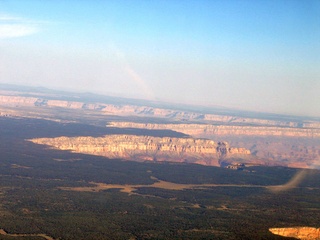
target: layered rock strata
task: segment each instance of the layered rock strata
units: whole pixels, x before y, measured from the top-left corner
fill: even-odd
[[[246,157],[250,156],[250,151],[244,148],[235,148],[231,147],[225,142],[215,142],[211,140],[188,138],[175,138],[163,137],[165,138],[146,136],[120,135],[105,135],[107,136],[97,138],[91,137],[68,137],[46,138],[31,139],[32,143],[48,145],[61,150],[70,150],[74,152],[98,155],[104,156],[110,158],[120,158],[129,160],[144,161],[163,161],[182,162],[195,163],[213,166],[219,166],[219,160],[234,157]]]
[[[297,128],[315,128],[320,129],[320,121],[303,121],[297,120],[287,121],[244,117],[223,115],[206,113],[202,113],[191,111],[177,110],[165,108],[121,104],[91,103],[79,101],[69,101],[57,99],[54,100],[40,94],[34,93],[30,94],[32,96],[18,96],[19,93],[14,92],[0,91],[0,105],[7,106],[19,106],[52,107],[58,107],[72,109],[85,109],[98,111],[104,114],[132,116],[156,117],[188,121],[197,121],[209,123],[215,123],[237,125],[275,126]]]
[[[121,122],[110,122],[107,126],[123,128],[138,128],[142,129],[163,130],[171,130],[183,133],[197,137],[205,137],[226,135],[259,136],[266,136],[289,137],[319,138],[320,138],[320,129],[293,128],[283,127],[273,127],[251,126],[235,126],[223,125],[201,124],[153,124],[147,123]]]

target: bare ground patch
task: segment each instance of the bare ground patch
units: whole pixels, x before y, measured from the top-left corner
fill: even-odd
[[[11,168],[17,168],[26,169],[30,169],[31,167],[19,165],[17,164],[11,164]]]
[[[107,190],[112,189],[119,189],[121,193],[122,192],[130,194],[137,194],[133,191],[135,191],[139,188],[150,187],[163,189],[170,190],[174,190],[195,189],[199,189],[211,187],[265,187],[267,186],[253,185],[247,185],[225,184],[181,184],[164,181],[154,178],[156,177],[150,177],[154,180],[156,180],[156,182],[152,184],[146,185],[131,185],[127,184],[123,185],[117,184],[106,184],[104,183],[88,182],[94,186],[86,187],[61,187],[58,189],[64,190],[84,192],[95,192]]]
[[[44,239],[49,240],[53,240],[55,239],[51,237],[46,235],[47,234],[10,234],[5,231],[6,230],[0,229],[0,235],[2,235],[14,237],[42,237]]]

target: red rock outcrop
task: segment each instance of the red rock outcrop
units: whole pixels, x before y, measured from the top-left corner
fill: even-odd
[[[273,228],[269,229],[273,234],[282,236],[287,237],[291,237],[303,240],[319,240],[320,238],[320,228],[306,227],[295,227],[291,228]]]

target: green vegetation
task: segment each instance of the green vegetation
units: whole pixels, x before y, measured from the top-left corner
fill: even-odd
[[[85,128],[71,124],[65,125],[39,120],[16,120],[0,118],[0,149],[1,153],[0,164],[0,228],[9,233],[45,234],[56,239],[285,239],[271,234],[267,229],[275,227],[310,226],[319,228],[320,210],[320,172],[316,170],[307,170],[303,180],[295,187],[286,191],[272,192],[264,186],[286,184],[299,170],[280,167],[250,167],[248,172],[188,164],[164,163],[142,163],[108,159],[100,157],[54,150],[23,141],[25,139],[41,135],[75,134],[86,129],[87,133],[98,131],[89,126]],[[182,190],[171,190],[148,187],[140,188],[132,196],[114,189],[97,192],[81,192],[60,190],[59,187],[69,187],[90,186],[90,182],[98,182],[112,184],[151,184],[156,181],[151,176],[168,182],[190,184],[230,184],[238,186],[222,186]],[[44,239],[38,236],[14,237],[0,234],[0,239]],[[45,133],[40,133],[41,129],[46,129]]]

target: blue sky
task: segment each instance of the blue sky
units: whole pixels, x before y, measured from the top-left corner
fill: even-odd
[[[274,1],[220,1],[216,0],[198,1],[94,1],[84,0],[30,1],[0,0],[0,82],[39,86],[76,91],[86,91],[147,99],[214,106],[223,106],[249,110],[301,115],[320,116],[320,1],[296,1],[292,0]]]

